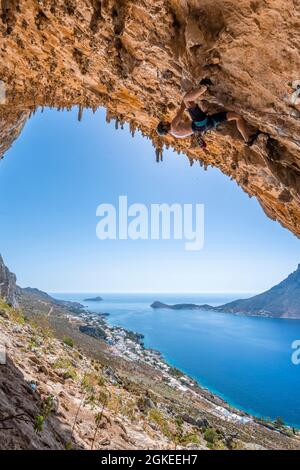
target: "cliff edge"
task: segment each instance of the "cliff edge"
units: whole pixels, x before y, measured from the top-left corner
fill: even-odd
[[[0,254],[0,298],[1,298],[10,305],[17,308],[18,304],[16,294],[17,289],[16,282],[16,277],[14,273],[11,273],[4,263],[2,256]]]

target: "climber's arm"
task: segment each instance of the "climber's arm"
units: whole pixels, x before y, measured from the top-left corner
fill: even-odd
[[[207,86],[203,85],[202,86],[196,89],[194,89],[186,93],[183,99],[184,102],[187,108],[191,107],[193,106],[195,101],[201,97],[207,90]]]
[[[186,105],[184,101],[183,101],[181,105],[179,110],[174,118],[171,123],[171,134],[175,136],[175,137],[184,138],[191,135],[193,132],[191,125],[191,121],[187,122],[186,122],[182,119],[184,113],[186,109]]]
[[[186,108],[186,105],[184,101],[183,101],[176,115],[172,121],[171,123],[171,127],[174,129],[178,127],[178,126],[181,122],[182,121],[182,117]]]

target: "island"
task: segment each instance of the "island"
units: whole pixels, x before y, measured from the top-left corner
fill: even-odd
[[[103,300],[103,298],[99,296],[95,296],[97,297],[89,298],[84,299],[85,302],[98,302]]]
[[[156,301],[151,304],[151,308],[156,309],[163,309],[184,310],[215,310],[215,307],[213,307],[207,304],[199,305],[190,303],[178,304],[174,304],[172,305],[163,303],[159,301]]]

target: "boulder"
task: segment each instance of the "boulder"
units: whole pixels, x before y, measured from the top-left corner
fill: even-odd
[[[199,428],[206,428],[210,426],[210,424],[208,420],[204,417],[200,416],[193,416],[186,413],[185,413],[181,415],[181,417],[186,423],[190,424]]]
[[[7,319],[9,319],[9,316],[6,310],[0,308],[0,317]]]

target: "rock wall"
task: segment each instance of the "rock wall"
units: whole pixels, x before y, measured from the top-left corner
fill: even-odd
[[[11,273],[5,265],[0,254],[0,298],[4,299],[8,304],[15,307],[17,306],[16,293],[17,288],[16,285],[16,278],[15,274]]]
[[[51,106],[61,109],[77,105],[79,120],[85,108],[107,107],[107,119],[115,118],[117,123],[128,122],[133,133],[138,128],[153,141],[159,161],[163,145],[170,146],[187,155],[191,163],[198,160],[204,166],[213,165],[232,178],[251,196],[257,197],[268,216],[276,220],[300,237],[300,175],[299,100],[291,83],[300,78],[299,42],[300,38],[300,0],[137,0],[1,0],[0,41],[0,125],[1,153],[5,151],[19,132],[27,116],[39,106]],[[191,139],[179,141],[171,137],[159,140],[154,130],[159,118],[172,118],[184,91],[204,77],[210,77],[213,83],[206,97],[207,111],[230,110],[239,112],[246,119],[250,130],[259,129],[263,132],[252,149],[245,146],[232,123],[224,125],[222,131],[207,135],[207,152],[197,148]]]

